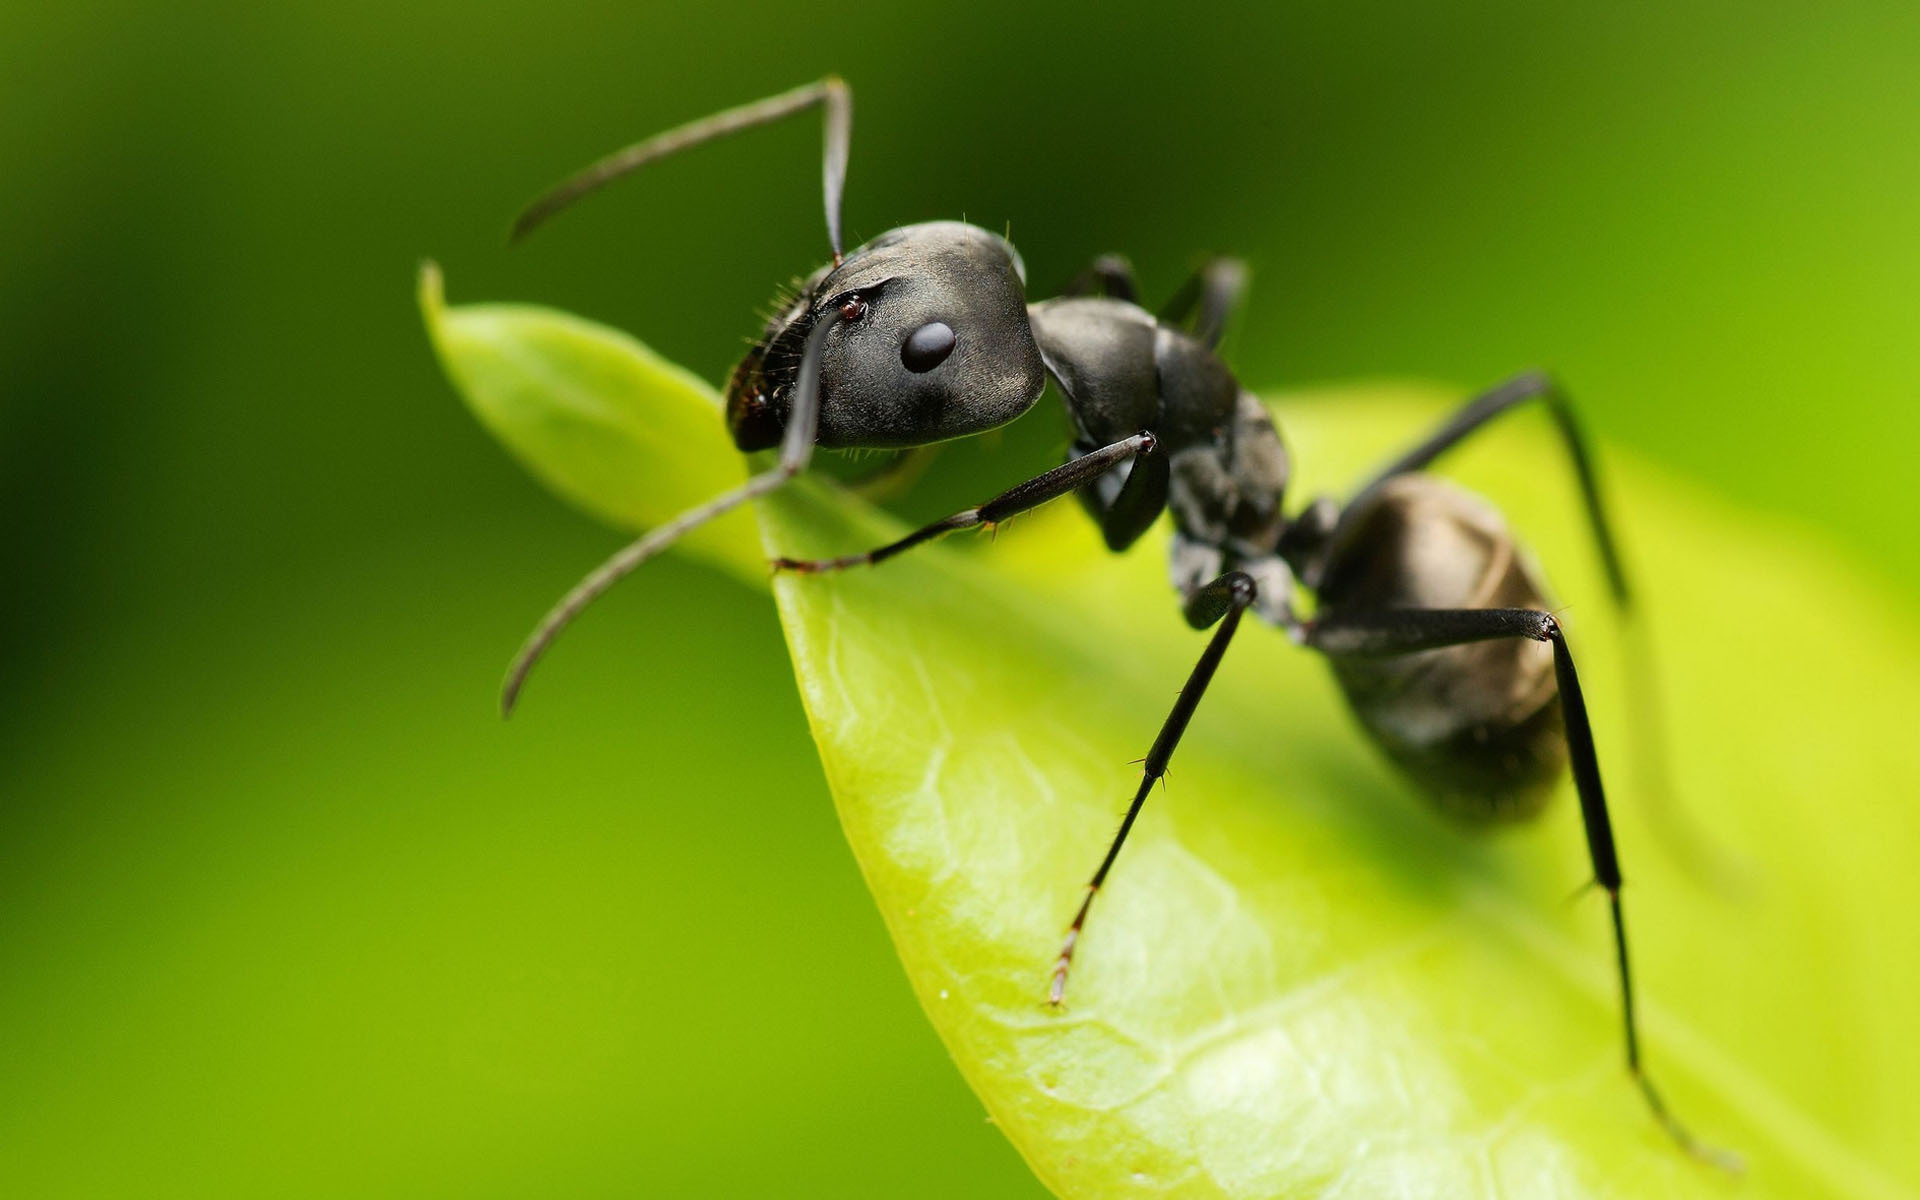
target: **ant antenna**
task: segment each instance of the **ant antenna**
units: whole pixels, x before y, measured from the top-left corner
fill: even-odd
[[[639,168],[680,151],[744,130],[770,123],[817,105],[824,107],[823,185],[827,226],[836,267],[843,259],[841,212],[851,133],[852,105],[850,89],[838,76],[830,76],[783,93],[712,115],[665,132],[611,154],[551,188],[524,209],[514,223],[509,240],[516,243],[549,218],[587,194]]]
[[[818,427],[820,358],[828,334],[843,318],[838,308],[827,308],[807,337],[777,465],[739,486],[685,512],[627,545],[582,579],[540,621],[511,662],[501,696],[502,716],[510,716],[528,675],[550,645],[579,613],[626,575],[686,533],[756,497],[775,491],[804,469],[811,456]]]

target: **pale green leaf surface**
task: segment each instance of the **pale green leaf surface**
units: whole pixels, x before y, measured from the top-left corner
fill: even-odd
[[[591,515],[621,528],[644,529],[668,519],[686,506],[686,498],[711,496],[744,480],[742,462],[716,415],[710,386],[625,334],[552,309],[507,304],[445,305],[440,269],[429,262],[419,272],[418,300],[438,357],[476,416],[541,482]],[[736,512],[685,537],[679,548],[754,582],[767,576],[749,515]]]
[[[844,827],[920,999],[965,1076],[1036,1171],[1062,1196],[1912,1196],[1920,1165],[1908,1121],[1920,1053],[1910,997],[1920,992],[1910,848],[1920,843],[1920,747],[1909,728],[1920,701],[1914,621],[1815,541],[1759,521],[1614,453],[1605,460],[1661,657],[1678,787],[1688,818],[1740,864],[1739,886],[1703,882],[1651,821],[1637,771],[1622,652],[1558,452],[1542,421],[1518,419],[1447,461],[1447,471],[1499,501],[1544,560],[1587,681],[1616,812],[1652,1070],[1698,1131],[1747,1155],[1750,1172],[1734,1181],[1684,1159],[1655,1127],[1624,1074],[1602,906],[1565,899],[1587,872],[1570,794],[1534,825],[1490,838],[1460,832],[1428,813],[1355,731],[1322,664],[1257,624],[1245,628],[1096,907],[1062,1013],[1043,1004],[1050,957],[1137,778],[1135,767],[1204,640],[1179,620],[1156,543],[1111,557],[1070,504],[1023,520],[997,537],[928,547],[871,571],[775,582],[801,689]],[[738,460],[667,471],[648,456],[722,453],[713,395],[666,372],[622,335],[537,309],[441,309],[426,297],[451,374],[490,425],[559,490],[631,527],[695,502],[739,475]],[[1448,397],[1429,389],[1376,384],[1276,404],[1307,491],[1337,488],[1436,418]],[[895,536],[897,524],[830,485],[807,483],[761,508],[767,553],[841,553]],[[620,449],[542,434],[542,386],[568,411],[595,385],[623,397],[622,419],[601,424]],[[704,551],[743,578],[764,583],[763,556],[730,541]],[[658,431],[706,422],[706,434],[664,445]],[[641,477],[606,482],[618,462]]]

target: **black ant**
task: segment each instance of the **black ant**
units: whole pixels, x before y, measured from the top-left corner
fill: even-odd
[[[662,133],[602,160],[543,195],[515,223],[516,239],[588,192],[668,154],[818,106],[825,110],[824,203],[832,256],[773,317],[728,382],[725,419],[741,452],[779,447],[775,466],[646,534],[590,574],[541,621],[512,664],[501,699],[510,713],[528,672],[561,629],[613,583],[692,528],[779,487],[806,468],[815,447],[908,449],[991,430],[1027,413],[1053,379],[1075,430],[1068,461],[988,500],[867,552],[823,560],[776,560],[775,569],[813,574],[879,562],[952,531],[991,525],[1071,493],[1079,497],[1114,552],[1130,547],[1169,509],[1172,515],[1171,576],[1193,628],[1217,627],[1147,754],[1138,790],[1069,927],[1051,972],[1048,1001],[1058,1006],[1094,900],[1248,610],[1326,658],[1360,722],[1383,751],[1449,814],[1479,824],[1531,818],[1571,766],[1596,883],[1609,896],[1628,1067],[1658,1122],[1689,1154],[1732,1167],[1736,1159],[1697,1140],[1669,1111],[1642,1065],[1620,891],[1623,884],[1589,721],[1571,651],[1501,516],[1484,501],[1421,470],[1505,411],[1532,400],[1546,406],[1566,446],[1615,602],[1630,598],[1589,453],[1565,394],[1547,374],[1526,373],[1480,395],[1340,503],[1323,495],[1290,516],[1282,508],[1289,457],[1262,403],[1239,384],[1214,351],[1245,284],[1241,264],[1226,258],[1204,266],[1157,315],[1139,306],[1125,259],[1101,257],[1060,298],[1028,303],[1021,256],[1004,237],[959,221],[905,225],[843,254],[840,213],[851,131],[851,91],[832,77]],[[1291,602],[1297,584],[1318,597],[1313,618],[1296,617]]]

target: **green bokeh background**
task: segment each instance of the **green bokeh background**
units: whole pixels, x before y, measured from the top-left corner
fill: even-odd
[[[516,206],[561,172],[654,129],[838,69],[857,89],[849,233],[944,215],[1010,228],[1042,288],[1102,250],[1125,249],[1160,293],[1205,250],[1243,253],[1257,274],[1230,356],[1255,385],[1403,375],[1479,384],[1536,362],[1561,369],[1602,435],[1844,548],[1910,602],[1920,596],[1910,465],[1920,421],[1920,9],[1908,3],[1550,7],[1519,3],[1283,6],[1261,12],[1111,4],[1087,11],[520,4],[8,5],[0,97],[0,605],[0,1195],[1038,1195],[921,1020],[835,825],[769,603],[708,569],[668,560],[618,592],[569,638],[510,727],[491,708],[501,665],[532,618],[614,540],[547,497],[476,428],[437,373],[412,305],[416,260],[440,258],[454,299],[540,299],[624,326],[710,378],[726,370],[775,285],[821,257],[816,129],[763,132],[607,194],[510,254],[500,236]],[[947,508],[1043,459],[1058,430],[1037,417],[1029,431],[945,454],[910,504]]]

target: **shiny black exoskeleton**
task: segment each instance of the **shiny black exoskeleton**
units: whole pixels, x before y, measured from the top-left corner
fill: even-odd
[[[1326,657],[1362,726],[1406,775],[1456,817],[1483,823],[1532,816],[1570,765],[1597,882],[1609,896],[1622,994],[1627,1064],[1658,1120],[1689,1152],[1727,1162],[1673,1119],[1641,1067],[1616,855],[1590,726],[1568,643],[1501,518],[1489,504],[1421,470],[1496,416],[1526,401],[1541,401],[1562,432],[1616,600],[1628,597],[1589,456],[1564,396],[1547,376],[1528,373],[1479,396],[1341,502],[1324,496],[1287,515],[1288,456],[1264,406],[1239,384],[1214,351],[1245,278],[1233,260],[1211,262],[1158,315],[1139,306],[1124,259],[1099,259],[1063,297],[1028,303],[1023,261],[1006,239],[969,224],[944,221],[901,227],[843,254],[839,217],[851,122],[851,95],[833,78],[676,129],[618,153],[550,191],[521,217],[516,236],[603,183],[676,150],[817,106],[826,113],[825,196],[833,258],[782,305],[728,382],[725,419],[741,451],[780,448],[777,466],[643,536],[581,582],[539,625],[513,666],[503,699],[510,709],[528,670],[563,625],[610,585],[688,529],[779,486],[804,469],[814,448],[912,448],[997,428],[1029,411],[1052,380],[1062,397],[1075,434],[1066,463],[886,546],[829,560],[778,560],[779,569],[814,573],[876,563],[948,532],[988,525],[1072,492],[1087,507],[1113,551],[1126,550],[1167,511],[1172,514],[1171,577],[1192,626],[1216,629],[1147,755],[1135,795],[1052,964],[1048,1000],[1059,1005],[1090,909],[1155,781],[1160,778],[1247,610]],[[1302,620],[1291,605],[1297,587],[1315,594],[1315,616]]]

